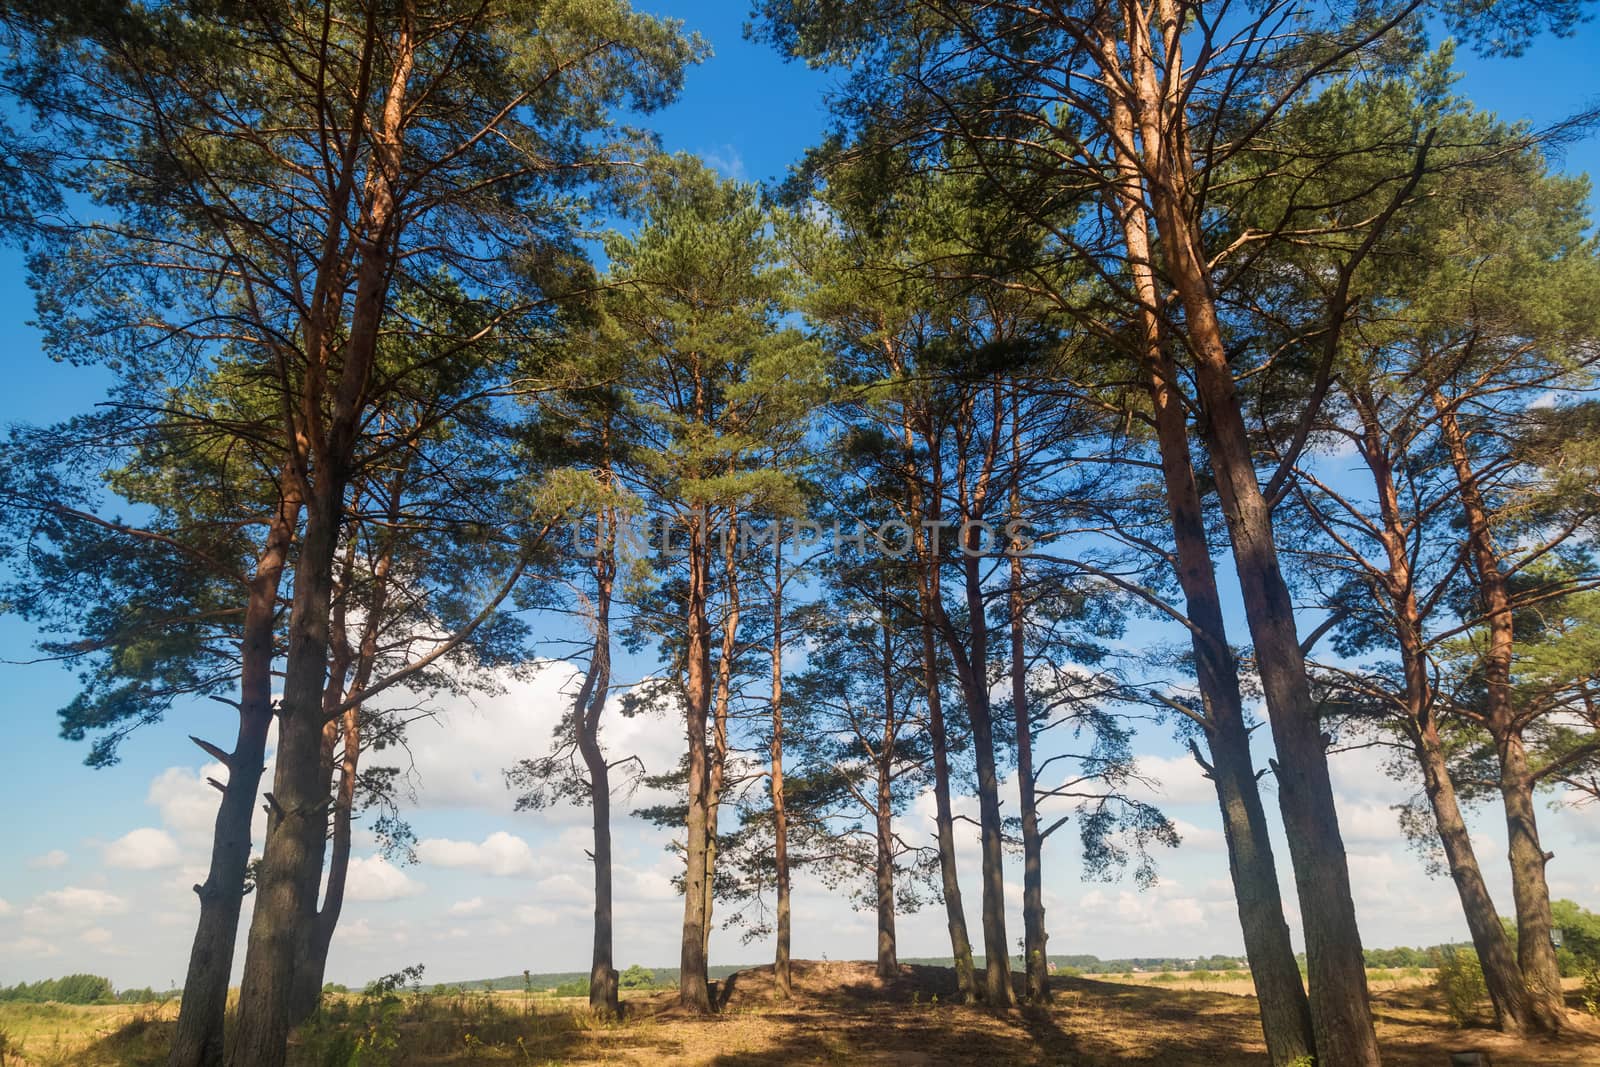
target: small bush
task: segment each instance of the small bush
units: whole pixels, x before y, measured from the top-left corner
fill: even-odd
[[[1208,970],[1195,970],[1188,974],[1187,979],[1190,981],[1205,983],[1215,980],[1216,976],[1214,973]]]
[[[1155,983],[1174,983],[1179,981],[1179,976],[1170,971],[1164,971],[1152,977],[1151,981]]]
[[[1436,978],[1436,985],[1444,1000],[1447,1011],[1457,1026],[1462,1026],[1476,1018],[1479,1008],[1487,998],[1487,990],[1480,962],[1475,952],[1469,949],[1450,948],[1442,951]]]
[[[1229,970],[1222,975],[1224,981],[1232,981],[1241,982],[1250,980],[1250,975],[1240,970]]]
[[[1586,1011],[1592,1016],[1600,1016],[1600,968],[1590,967],[1584,975],[1581,993],[1582,1001]]]

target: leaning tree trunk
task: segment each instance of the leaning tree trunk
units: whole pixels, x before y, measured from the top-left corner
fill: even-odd
[[[273,791],[267,795],[273,817],[260,870],[240,998],[238,1031],[231,1054],[232,1067],[283,1067],[289,1031],[296,953],[305,925],[315,919],[317,876],[305,873],[320,867],[327,827],[327,780],[323,772],[323,698],[329,642],[329,602],[333,583],[332,562],[340,524],[342,493],[319,485],[315,506],[309,507],[289,628],[289,642]]]
[[[976,973],[961,894],[956,860],[947,729],[942,709],[942,699],[937,663],[937,652],[932,623],[925,619],[921,624],[923,640],[923,661],[925,696],[929,714],[929,740],[934,770],[934,785],[936,836],[940,863],[941,887],[959,995],[963,1001],[970,1003],[977,997]]]
[[[783,686],[782,663],[783,641],[783,542],[779,536],[774,541],[774,576],[772,609],[771,696],[770,786],[774,823],[775,903],[775,931],[774,984],[779,997],[787,1000],[792,996],[790,875],[787,842],[788,823],[785,802],[783,760]]]
[[[1543,1030],[1557,1031],[1566,1025],[1564,997],[1552,937],[1553,924],[1545,866],[1549,859],[1540,842],[1533,796],[1534,778],[1527,764],[1522,725],[1512,697],[1511,676],[1515,635],[1511,595],[1495,546],[1489,510],[1481,491],[1467,442],[1454,409],[1441,392],[1435,390],[1432,399],[1456,477],[1460,505],[1467,522],[1469,549],[1472,555],[1489,641],[1483,660],[1485,687],[1484,719],[1494,742],[1499,764],[1499,785],[1507,824],[1508,849],[1518,933],[1517,952],[1532,1023]]]
[[[1520,1034],[1530,1022],[1527,995],[1514,953],[1487,888],[1457,798],[1434,713],[1435,700],[1424,636],[1422,612],[1416,596],[1406,529],[1391,456],[1396,446],[1387,438],[1372,391],[1359,387],[1348,390],[1362,427],[1362,456],[1372,474],[1380,513],[1379,539],[1385,550],[1386,569],[1378,577],[1390,606],[1404,677],[1405,726],[1423,775],[1424,790],[1482,970],[1498,1029]]]
[[[344,493],[352,477],[355,448],[376,355],[379,326],[387,296],[398,212],[396,203],[407,88],[415,57],[415,42],[407,28],[394,41],[392,71],[373,143],[373,167],[363,219],[366,244],[358,268],[348,336],[338,345],[331,321],[308,320],[306,344],[313,358],[308,381],[321,387],[334,367],[338,367],[330,414],[326,388],[304,388],[296,415],[307,434],[314,427],[327,427],[310,438],[310,454],[302,455],[297,476],[316,480],[306,497],[307,520],[295,574],[295,595],[290,617],[274,789],[268,800],[275,816],[263,856],[239,1002],[239,1025],[229,1067],[282,1067],[286,1058],[297,930],[315,913],[317,878],[304,872],[325,841],[327,795],[321,766],[322,698],[326,678],[334,560],[342,527]],[[337,304],[327,291],[332,278],[322,272],[313,301],[319,315]]]
[[[1140,174],[1133,161],[1123,154],[1116,160],[1123,187],[1113,194],[1113,209],[1123,229],[1138,308],[1139,358],[1151,400],[1153,419],[1177,561],[1176,570],[1188,617],[1211,762],[1209,771],[1219,804],[1236,904],[1265,1039],[1273,1064],[1283,1067],[1314,1055],[1315,1045],[1308,1001],[1283,911],[1281,891],[1243,713],[1237,663],[1229,644],[1188,437],[1188,424],[1174,364],[1164,349],[1158,313],[1161,300],[1152,261]],[[1131,145],[1135,133],[1131,112],[1118,96],[1112,111],[1119,136]]]
[[[238,732],[232,753],[222,754],[203,744],[229,771],[215,823],[212,854],[206,881],[194,887],[200,902],[200,912],[168,1060],[169,1067],[210,1067],[223,1061],[226,1004],[251,848],[251,823],[264,766],[266,742],[272,719],[272,673],[278,591],[300,510],[298,497],[287,491],[270,521],[250,584],[241,634],[241,689]]]
[[[1004,890],[1004,844],[991,708],[987,686],[987,631],[979,559],[971,557],[963,560],[971,644],[969,655],[958,659],[958,674],[968,715],[975,757],[979,801],[982,891],[982,919],[985,954],[985,999],[995,1009],[1012,1006],[1015,998],[1010,972],[1009,945],[1007,941]]]
[[[934,618],[943,593],[937,547],[930,546],[923,521],[931,513],[936,518],[937,510],[926,507],[920,483],[915,477],[907,477],[907,510],[915,522],[911,523],[914,554],[918,572],[918,609],[922,642],[923,689],[929,717],[929,741],[934,773],[935,823],[941,878],[941,888],[959,997],[969,1004],[977,998],[977,981],[959,881],[956,858],[947,729],[943,709]],[[902,415],[902,446],[908,459],[914,450],[914,437],[908,415]],[[936,468],[932,500],[936,502],[939,493]]]
[[[1485,882],[1459,805],[1442,745],[1430,713],[1419,715],[1413,741],[1423,774],[1425,790],[1453,881],[1456,885],[1473,944],[1481,965],[1498,1029],[1520,1034],[1528,1025],[1529,1005],[1518,963]]]
[[[1293,603],[1278,560],[1270,505],[1261,490],[1202,249],[1205,245],[1189,184],[1193,169],[1184,128],[1185,101],[1171,99],[1177,79],[1163,80],[1158,73],[1150,33],[1162,33],[1168,64],[1181,64],[1178,18],[1169,0],[1159,0],[1160,25],[1151,28],[1141,7],[1128,25],[1132,79],[1149,195],[1161,233],[1161,255],[1181,305],[1205,420],[1205,435],[1215,474],[1276,747],[1279,796],[1300,900],[1310,980],[1310,1006],[1319,1060],[1351,1067],[1376,1067],[1380,1064],[1359,933],[1322,730],[1312,698],[1294,618]]]

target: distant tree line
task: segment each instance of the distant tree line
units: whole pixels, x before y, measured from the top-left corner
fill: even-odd
[[[154,1003],[172,994],[163,995],[148,987],[117,990],[109,979],[91,974],[73,974],[58,978],[48,979],[6,987],[0,986],[0,1002],[44,1003],[49,1002],[80,1005],[124,1003]]]

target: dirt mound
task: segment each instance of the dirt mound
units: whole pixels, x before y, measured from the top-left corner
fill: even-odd
[[[950,1002],[957,997],[957,984],[954,969],[921,965],[901,965],[894,977],[882,979],[877,976],[875,963],[868,961],[793,960],[791,964],[792,987],[795,999],[823,1003],[871,1002],[877,1003]],[[766,1006],[778,1002],[773,965],[744,969],[711,984],[713,1001],[719,1009]]]

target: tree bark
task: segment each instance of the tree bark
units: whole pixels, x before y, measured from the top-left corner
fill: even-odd
[[[1005,917],[1004,882],[1004,842],[990,700],[987,687],[987,630],[978,558],[963,559],[971,648],[965,663],[958,657],[958,678],[961,684],[974,747],[980,816],[980,840],[982,860],[982,919],[985,953],[985,999],[992,1008],[1000,1009],[1014,1005]]]
[[[318,878],[304,873],[325,842],[328,799],[321,759],[322,699],[326,679],[334,559],[343,523],[343,507],[376,352],[380,320],[387,295],[393,249],[406,88],[416,53],[408,19],[404,19],[393,48],[394,66],[373,142],[373,169],[362,237],[368,243],[358,267],[349,333],[336,360],[329,323],[308,322],[307,335],[319,337],[301,393],[299,414],[313,454],[299,457],[298,477],[315,485],[304,496],[307,514],[291,612],[274,786],[269,802],[277,818],[268,831],[239,1002],[239,1028],[229,1067],[283,1067],[286,1055],[297,930],[314,916]],[[340,371],[327,415],[326,373],[336,365]]]
[[[1039,825],[1032,758],[1032,724],[1027,678],[1023,558],[1008,546],[1010,578],[1008,605],[1010,636],[1010,676],[1016,735],[1016,768],[1024,859],[1024,890],[1023,901],[1025,992],[1027,1002],[1039,1007],[1050,1000],[1048,942],[1042,886],[1042,838]],[[1020,489],[1021,451],[1016,402],[1013,394],[1011,429],[1012,465],[1009,518],[1014,522],[1021,522]]]
[[[773,600],[772,608],[771,697],[770,787],[774,821],[775,903],[775,936],[774,979],[777,993],[783,1000],[792,998],[790,873],[787,846],[787,814],[785,804],[783,759],[783,684],[782,663],[783,641],[783,544],[781,533],[774,541]]]
[[[1437,389],[1431,396],[1457,481],[1458,499],[1468,527],[1468,540],[1489,638],[1483,661],[1485,700],[1483,720],[1493,738],[1499,763],[1499,785],[1507,824],[1509,860],[1518,931],[1517,954],[1533,1026],[1554,1032],[1566,1026],[1566,1014],[1558,966],[1551,938],[1553,926],[1545,867],[1549,857],[1540,843],[1533,797],[1534,780],[1526,759],[1522,723],[1512,698],[1511,675],[1514,647],[1514,623],[1511,593],[1496,549],[1489,509],[1484,499],[1465,436],[1453,406]]]
[[[610,668],[610,612],[615,576],[616,510],[608,505],[602,512],[602,543],[595,562],[596,588],[594,645],[586,675],[573,705],[578,747],[588,772],[593,831],[594,915],[589,1001],[591,1010],[613,1018],[619,1014],[618,976],[613,957],[613,906],[609,766],[597,738],[600,720],[609,692]],[[610,471],[608,465],[605,472],[608,488]]]
[[[895,894],[894,839],[892,829],[893,803],[893,768],[898,727],[898,715],[894,674],[896,667],[891,626],[886,609],[881,613],[880,628],[882,641],[880,658],[884,705],[883,720],[884,726],[877,752],[873,753],[875,766],[874,847],[874,883],[877,927],[876,976],[884,981],[896,978],[899,972],[895,917]],[[888,600],[886,595],[882,602],[886,607]]]
[[[1189,185],[1193,169],[1183,118],[1184,102],[1170,98],[1181,79],[1159,77],[1151,34],[1159,33],[1168,67],[1181,68],[1181,25],[1170,0],[1156,0],[1157,26],[1150,25],[1150,13],[1132,0],[1124,5],[1144,170],[1160,236],[1161,255],[1184,312],[1187,348],[1193,357],[1208,449],[1213,465],[1278,757],[1276,765],[1280,800],[1301,907],[1310,982],[1310,1004],[1317,1053],[1321,1061],[1351,1067],[1376,1067],[1380,1063],[1359,934],[1323,735],[1311,694],[1289,593],[1278,559],[1270,505],[1261,490],[1204,257],[1204,241]]]
[[[903,408],[901,426],[908,502],[918,579],[918,601],[922,647],[923,686],[929,717],[929,739],[934,771],[935,821],[941,876],[941,889],[960,999],[971,1004],[977,997],[977,983],[970,939],[964,913],[956,859],[947,730],[943,710],[934,619],[935,607],[943,597],[938,547],[930,544],[924,521],[938,522],[938,511],[924,497],[918,476],[911,466],[915,440],[909,415]],[[934,492],[928,495],[933,503],[938,501],[938,471],[936,462]]]
[[[250,584],[241,635],[241,667],[239,723],[235,746],[225,762],[229,772],[216,818],[211,859],[206,881],[194,887],[201,906],[168,1061],[169,1067],[210,1067],[223,1061],[226,1004],[251,848],[251,823],[264,766],[265,748],[273,714],[271,665],[274,658],[278,593],[301,506],[290,479],[284,479],[284,494],[266,532]]]
[[[358,709],[351,708],[329,726],[342,748],[338,771],[338,788],[333,800],[331,841],[327,859],[328,879],[321,906],[303,934],[303,947],[298,951],[294,979],[295,990],[290,1013],[291,1026],[298,1025],[314,1014],[320,1005],[331,942],[342,911],[351,855],[353,812],[361,744]],[[319,863],[317,873],[320,879],[321,867]]]
[[[708,913],[708,770],[707,731],[711,697],[710,636],[706,608],[709,562],[708,532],[701,514],[690,519],[688,554],[689,577],[686,604],[687,653],[686,658],[686,724],[688,757],[686,836],[685,908],[680,959],[680,1005],[696,1013],[711,1012],[707,974],[706,917]]]
[[[1399,449],[1388,441],[1375,398],[1364,388],[1347,390],[1362,428],[1361,453],[1374,479],[1386,569],[1377,577],[1389,606],[1403,671],[1405,727],[1424,778],[1424,789],[1482,970],[1498,1029],[1520,1034],[1530,1022],[1527,995],[1512,949],[1487,888],[1458,801],[1434,713],[1435,700],[1424,639],[1423,617],[1414,586],[1405,526],[1391,455]]]
[[[1139,357],[1148,389],[1177,561],[1177,577],[1184,596],[1211,763],[1210,772],[1220,808],[1236,904],[1269,1056],[1277,1067],[1295,1063],[1316,1052],[1310,1008],[1293,949],[1243,711],[1236,660],[1229,644],[1188,437],[1188,421],[1177,385],[1177,371],[1164,346],[1158,312],[1161,303],[1151,253],[1142,182],[1136,165],[1124,152],[1117,159],[1121,187],[1113,196],[1113,209],[1122,226],[1138,308]],[[1121,98],[1113,98],[1113,119],[1119,140],[1131,146],[1135,135],[1132,115]]]
[[[732,675],[737,654],[737,633],[740,620],[740,593],[736,565],[736,539],[725,532],[721,539],[728,598],[715,674],[712,720],[712,744],[707,785],[707,815],[706,886],[702,929],[705,955],[709,960],[709,942],[713,929],[716,866],[718,857],[720,802],[723,791],[729,750],[729,716],[731,708]],[[730,530],[736,527],[736,512],[730,512],[727,522]]]
[[[925,696],[929,714],[929,739],[934,769],[935,820],[941,875],[941,888],[960,999],[969,1003],[977,998],[976,972],[964,911],[956,861],[947,731],[942,709],[942,696],[938,674],[936,642],[932,623],[925,615],[921,625]]]

